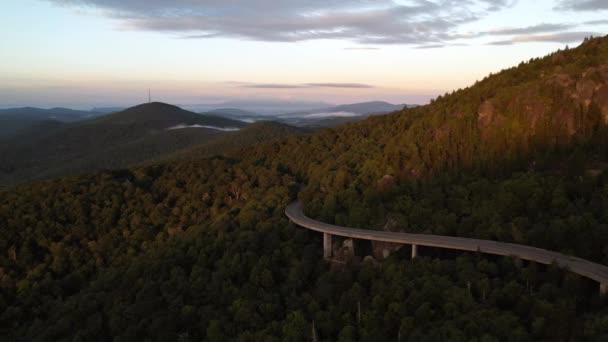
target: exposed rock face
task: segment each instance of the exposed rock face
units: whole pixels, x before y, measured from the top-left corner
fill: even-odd
[[[399,250],[403,245],[401,244],[388,242],[372,241],[372,254],[375,258],[379,260],[387,258],[391,254]],[[399,225],[396,221],[392,219],[388,219],[386,224],[383,226],[383,231],[393,231],[391,232],[399,231]]]
[[[578,81],[576,85],[576,94],[579,100],[583,103],[585,107],[589,107],[593,95],[595,90],[596,84],[595,82],[589,79],[583,79]]]
[[[333,240],[332,249],[332,255],[331,260],[334,262],[344,264],[352,262],[355,260],[355,252],[354,241],[351,239],[344,239],[341,243],[339,238],[334,236]]]
[[[374,258],[379,259],[383,259],[387,258],[391,254],[399,250],[404,245],[396,243],[372,241],[372,246],[373,254]]]
[[[598,105],[600,109],[605,123],[608,123],[608,84],[604,84],[598,88],[595,94],[595,100]]]
[[[478,113],[478,123],[479,127],[483,128],[487,127],[492,123],[494,115],[495,109],[494,105],[490,102],[492,101],[487,100],[479,106]]]
[[[501,141],[511,142],[517,140],[526,144],[529,138],[537,136],[552,136],[557,142],[562,138],[567,139],[586,129],[581,118],[600,110],[604,122],[608,124],[608,61],[591,63],[577,62],[567,51],[554,54],[551,59],[554,64],[548,63],[530,66],[530,71],[515,72],[511,74],[514,79],[525,73],[532,74],[536,70],[541,70],[535,78],[529,78],[524,82],[514,82],[503,87],[501,92],[497,92],[482,100],[476,109],[477,128],[482,142]],[[451,114],[455,116],[460,113],[456,110]],[[590,42],[589,47],[599,43]],[[588,56],[592,56],[593,52],[587,52]]]

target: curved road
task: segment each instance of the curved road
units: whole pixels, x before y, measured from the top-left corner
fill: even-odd
[[[291,221],[302,227],[327,234],[359,239],[406,244],[444,248],[467,251],[479,251],[484,253],[505,256],[512,256],[545,264],[550,264],[554,262],[560,266],[566,268],[575,273],[600,283],[600,291],[603,295],[608,289],[608,267],[579,258],[543,249],[523,245],[487,240],[434,235],[365,230],[338,226],[317,221],[305,216],[303,212],[302,204],[298,201],[288,205],[285,212]]]

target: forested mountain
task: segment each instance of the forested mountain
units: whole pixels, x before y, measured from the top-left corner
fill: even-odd
[[[406,248],[385,260],[329,264],[323,261],[320,235],[288,224],[283,212],[285,205],[299,196],[310,216],[350,226],[481,237],[541,246],[608,264],[608,173],[606,118],[608,114],[608,37],[588,40],[579,47],[532,60],[490,76],[472,86],[440,97],[428,105],[316,132],[258,144],[210,158],[189,158],[129,169],[28,184],[1,193],[0,202],[0,290],[0,334],[11,340],[109,340],[306,341],[310,340],[349,341],[413,340],[418,341],[595,341],[608,339],[607,300],[597,295],[597,285],[558,268],[475,254],[422,249],[422,257],[409,261]]]
[[[18,135],[3,141],[0,147],[0,183],[9,183],[32,179],[38,179],[104,169],[120,168],[160,157],[178,150],[191,147],[211,140],[227,131],[234,131],[248,124],[214,115],[202,115],[183,110],[177,107],[160,103],[152,103],[138,106],[119,112],[84,121],[61,125],[48,123],[35,125]]]

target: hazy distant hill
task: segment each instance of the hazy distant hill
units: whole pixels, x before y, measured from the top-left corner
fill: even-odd
[[[245,117],[260,116],[262,115],[251,111],[250,111],[234,108],[217,108],[212,110],[211,109],[210,113],[216,113],[222,115],[230,116],[235,117]]]
[[[31,107],[24,107],[22,108],[13,108],[0,110],[0,138],[5,138],[15,134],[22,130],[37,124],[48,121],[67,122],[73,122],[93,117],[101,114],[95,112],[74,110],[66,108],[61,108],[43,109]]]
[[[300,101],[266,100],[235,100],[214,104],[182,105],[186,109],[198,112],[214,112],[218,109],[226,108],[252,112],[262,115],[274,115],[291,112],[313,110],[317,108],[324,108],[329,107],[332,105],[324,102]]]
[[[396,105],[381,101],[367,102],[311,109],[300,111],[290,112],[273,115],[265,115],[235,108],[226,108],[214,109],[209,112],[214,113],[219,113],[220,115],[247,122],[254,122],[264,120],[281,122],[289,125],[316,129],[314,128],[332,127],[346,123],[364,119],[371,115],[384,114],[402,109],[406,107],[410,108],[414,106],[402,105]]]
[[[395,105],[387,102],[379,101],[373,101],[371,102],[367,102],[352,104],[343,105],[332,107],[325,110],[328,112],[349,112],[359,114],[373,114],[386,113],[395,111],[403,109],[405,105]]]
[[[25,119],[40,120],[44,120],[53,119],[63,121],[76,121],[88,117],[93,116],[96,112],[88,111],[84,111],[58,107],[49,109],[44,109],[32,107],[23,107],[21,108],[0,109],[0,118],[17,117]]]
[[[118,112],[122,111],[126,109],[125,107],[95,107],[90,111],[102,114],[107,114],[111,113]]]
[[[364,119],[371,115],[385,114],[391,112],[401,110],[408,105],[396,105],[381,101],[373,101],[353,104],[348,104],[331,107],[299,112],[286,113],[278,116],[278,120],[285,123],[296,126],[314,128],[331,127],[346,123]]]
[[[387,102],[379,101],[372,101],[370,102],[366,102],[351,104],[347,104],[336,106],[319,108],[311,110],[293,112],[282,114],[279,117],[304,117],[314,115],[322,116],[334,113],[348,113],[361,115],[368,114],[383,114],[403,109],[407,105],[395,105]]]

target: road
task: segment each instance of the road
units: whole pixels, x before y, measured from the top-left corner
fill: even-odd
[[[509,243],[487,240],[434,235],[378,231],[343,227],[317,221],[305,216],[303,212],[302,204],[298,201],[288,205],[285,212],[291,221],[300,226],[308,229],[328,234],[350,238],[434,247],[474,252],[478,251],[489,254],[505,256],[512,256],[545,264],[550,264],[554,262],[558,265],[584,277],[600,282],[600,291],[604,292],[608,283],[608,267],[579,258],[539,248]]]

